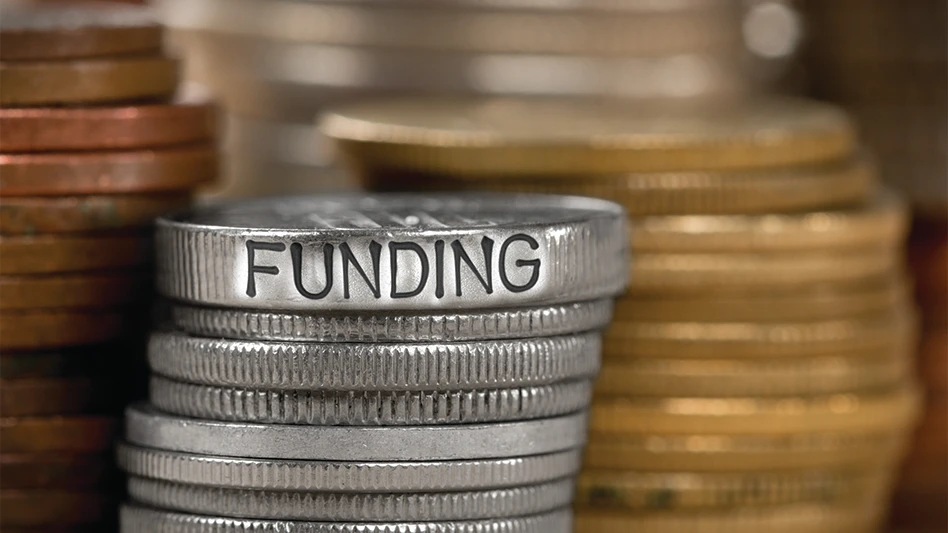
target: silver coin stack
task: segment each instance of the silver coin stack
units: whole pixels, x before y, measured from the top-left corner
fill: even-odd
[[[536,195],[382,195],[306,197],[252,200],[202,208],[158,219],[157,289],[170,301],[169,324],[153,334],[148,352],[152,375],[149,404],[132,405],[127,412],[126,438],[119,448],[119,463],[128,475],[129,502],[121,512],[121,530],[128,533],[331,532],[569,533],[574,479],[580,466],[592,380],[600,367],[601,330],[611,318],[612,298],[623,290],[629,266],[624,211],[614,203],[586,198]]]

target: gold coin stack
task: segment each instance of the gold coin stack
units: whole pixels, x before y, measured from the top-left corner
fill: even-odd
[[[568,2],[541,0],[401,0],[397,1],[283,0],[157,0],[156,5],[172,31],[172,40],[186,59],[186,78],[208,85],[229,113],[224,138],[226,186],[219,194],[238,196],[257,194],[324,191],[355,186],[337,167],[331,145],[312,127],[316,115],[331,104],[367,97],[391,95],[473,95],[662,98],[739,97],[755,90],[772,71],[778,71],[795,49],[800,27],[795,13],[780,0],[749,3],[739,0],[683,0],[672,2],[648,0],[587,0]]]
[[[631,267],[629,291],[618,301],[614,321],[604,340],[603,366],[591,415],[591,435],[577,497],[578,532],[858,532],[874,530],[883,521],[892,482],[918,409],[919,396],[910,366],[915,323],[900,255],[907,226],[904,204],[877,185],[873,167],[860,151],[849,118],[835,107],[802,100],[764,98],[729,106],[703,107],[511,100],[416,100],[363,102],[325,115],[322,126],[363,181],[376,189],[473,189],[590,194],[622,203],[631,215]]]

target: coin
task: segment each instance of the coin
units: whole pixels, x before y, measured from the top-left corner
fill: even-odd
[[[443,310],[439,313],[400,311],[396,313],[280,313],[174,305],[171,309],[172,320],[178,329],[201,336],[251,340],[342,342],[447,342],[560,336],[602,329],[609,323],[612,306],[611,299],[538,307],[463,311]]]
[[[241,423],[212,421],[179,417],[162,413],[146,405],[135,404],[126,409],[126,441],[145,447],[190,453],[250,458],[269,458],[337,461],[413,461],[422,456],[428,460],[459,460],[537,455],[579,447],[585,440],[586,413],[533,421],[445,426],[370,427],[342,426],[313,426]]]
[[[155,508],[208,515],[239,516],[248,518],[343,522],[363,521],[368,522],[430,522],[464,520],[493,519],[533,515],[556,510],[570,504],[575,483],[569,478],[541,484],[482,491],[422,493],[358,493],[298,492],[247,490],[180,484],[131,476],[128,481],[128,492],[132,501]]]
[[[142,317],[129,316],[128,310],[116,309],[112,310],[94,312],[87,310],[61,311],[49,310],[10,312],[5,312],[3,320],[0,324],[0,349],[9,350],[33,350],[102,343],[128,336]]]
[[[216,130],[215,109],[210,103],[181,101],[170,104],[155,104],[120,106],[49,108],[0,108],[0,152],[23,152],[122,149],[151,149],[173,145],[203,142],[213,139]]]
[[[134,272],[109,272],[100,274],[0,276],[0,310],[20,310],[50,308],[62,309],[69,308],[87,308],[118,307],[147,299],[150,287],[150,279],[146,274]]]
[[[923,332],[922,340],[918,353],[918,368],[926,389],[932,392],[948,392],[948,328]]]
[[[13,489],[32,489],[45,488],[67,490],[102,488],[110,486],[120,478],[111,456],[103,454],[73,453],[9,454],[3,453],[0,457],[0,476],[3,480],[4,490]]]
[[[30,351],[17,353],[7,350],[0,354],[0,375],[5,379],[67,377],[81,375],[94,375],[107,373],[110,368],[114,368],[116,359],[122,357],[121,350],[114,346],[106,345],[101,345],[44,352]]]
[[[145,9],[128,6],[49,6],[19,3],[5,6],[0,11],[0,49],[0,61],[12,61],[148,54],[160,52],[162,41],[162,28]]]
[[[249,154],[245,151],[239,154],[233,153],[224,153],[222,159],[221,181],[216,186],[204,188],[200,198],[211,200],[225,198],[245,198],[275,195],[352,192],[360,189],[353,178],[337,166],[321,166],[303,165],[267,160],[266,154]],[[263,174],[269,177],[264,183],[258,178]]]
[[[0,403],[4,417],[81,414],[100,411],[110,405],[112,399],[108,381],[104,378],[84,377],[69,377],[65,378],[0,379]]]
[[[917,420],[920,410],[920,390],[910,385],[902,385],[891,389],[855,394],[836,394],[808,397],[762,398],[614,398],[600,398],[592,406],[589,427],[593,433],[612,434],[656,433],[663,434],[694,434],[711,433],[731,435],[782,435],[805,432],[877,432],[907,427]]]
[[[143,448],[121,443],[118,449],[118,461],[124,471],[134,476],[186,484],[253,489],[373,493],[378,492],[438,492],[532,485],[572,476],[579,470],[581,454],[580,449],[523,457],[454,461],[436,461],[420,460],[396,463],[307,461],[268,459],[249,459],[188,454]]]
[[[320,390],[288,391],[213,387],[179,382],[153,376],[149,386],[151,404],[162,411],[178,415],[204,419],[261,423],[348,426],[419,426],[532,420],[568,414],[587,408],[591,399],[592,385],[590,380],[505,389],[483,389],[471,391],[327,391]]]
[[[443,195],[333,195],[253,200],[200,209],[160,218],[157,225],[157,286],[160,294],[176,300],[213,306],[264,309],[347,312],[364,310],[508,308],[590,300],[615,295],[624,287],[627,268],[625,221],[619,205],[587,198],[532,195],[519,196],[482,194],[459,197]]]
[[[579,103],[502,99],[482,101],[421,98],[414,100],[363,102],[325,114],[321,129],[338,142],[341,151],[358,168],[413,171],[500,178],[515,175],[581,176],[604,173],[733,170],[823,162],[852,155],[855,141],[852,124],[842,111],[827,105],[798,100],[765,99],[728,106],[645,105],[628,102]]]
[[[41,197],[5,197],[0,205],[0,236],[60,233],[78,233],[150,227],[157,216],[190,205],[190,192],[172,192],[163,194]]]
[[[78,492],[51,490],[47,489],[23,491],[0,489],[0,526],[38,527],[69,525],[89,525],[111,519],[117,499],[114,495],[110,495],[94,492]]]
[[[0,418],[0,438],[3,442],[3,454],[17,453],[74,452],[78,453],[99,452],[109,450],[112,446],[118,430],[118,424],[114,418],[101,416],[83,416],[79,417],[17,418]]]
[[[0,154],[0,191],[6,196],[45,196],[161,192],[181,192],[216,179],[217,163],[215,148],[210,143],[152,150],[73,153],[25,154]]]
[[[224,128],[226,133],[222,150],[225,154],[233,154],[239,158],[241,154],[258,153],[277,162],[323,167],[331,165],[335,162],[335,155],[329,140],[322,136],[312,121],[301,122],[283,122],[240,116],[231,114],[226,117]]]
[[[358,522],[353,523],[331,522],[314,522],[254,520],[178,513],[125,504],[120,509],[120,530],[124,533],[158,533],[170,530],[182,533],[226,533],[251,529],[263,533],[275,533],[289,531],[296,533],[386,533],[407,527],[414,533],[572,533],[572,513],[567,509],[556,510],[551,512],[522,517],[484,520],[412,523]]]
[[[176,61],[168,58],[144,56],[129,58],[89,59],[61,61],[0,62],[0,91],[0,106],[33,106],[57,104],[101,103],[167,97],[173,94],[178,82]]]
[[[599,333],[553,337],[496,341],[470,341],[462,343],[320,343],[245,341],[195,337],[173,332],[156,332],[150,338],[148,360],[154,373],[182,381],[212,385],[303,391],[333,390],[338,391],[424,391],[494,389],[549,384],[570,380],[592,378],[599,369]]]
[[[892,480],[894,468],[889,463],[871,467],[798,470],[794,469],[754,472],[722,473],[664,472],[620,472],[604,470],[584,470],[578,478],[576,504],[583,512],[617,510],[629,512],[669,511],[679,513],[724,509],[736,507],[757,507],[796,503],[845,504],[881,496]]]
[[[133,232],[114,232],[97,234],[24,236],[0,237],[0,253],[4,257],[0,270],[0,275],[42,274],[96,271],[143,266],[149,261],[152,253],[150,239],[143,234],[137,234]]]

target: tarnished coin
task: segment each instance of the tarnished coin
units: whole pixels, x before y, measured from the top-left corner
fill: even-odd
[[[0,207],[0,236],[60,233],[79,233],[150,227],[157,216],[190,205],[191,194],[187,192],[172,192],[135,195],[69,196],[43,197],[4,197]]]
[[[213,144],[199,144],[152,150],[34,154],[0,154],[0,192],[5,196],[45,196],[161,192],[181,192],[214,181],[217,171],[217,154]]]
[[[162,43],[162,28],[148,10],[131,6],[88,5],[82,6],[45,5],[33,3],[16,3],[0,7],[0,61],[42,60],[105,56],[136,55],[160,52]]]
[[[821,162],[847,157],[855,151],[855,133],[851,122],[840,109],[816,102],[782,99],[761,99],[736,105],[661,105],[630,102],[554,102],[500,99],[483,101],[421,98],[414,100],[394,100],[359,103],[328,113],[322,121],[323,132],[337,140],[344,155],[357,167],[368,173],[375,169],[391,171],[399,170],[501,178],[513,175],[582,176],[602,173],[734,170]]]
[[[623,212],[617,204],[588,198],[535,195],[481,195],[460,196],[438,195],[341,195],[250,200],[197,209],[157,220],[157,287],[162,294],[176,300],[224,307],[341,312],[367,310],[508,308],[590,300],[614,295],[624,288],[627,270],[627,239]]]
[[[404,426],[460,424],[531,420],[569,414],[589,407],[593,383],[589,380],[564,382],[548,385],[466,391],[341,391],[307,390],[288,391],[232,388],[190,384],[152,376],[149,399],[156,408],[169,413],[204,419],[261,423],[348,426]]]
[[[585,440],[586,413],[578,413],[566,416],[532,421],[442,426],[363,427],[351,426],[311,426],[222,422],[180,417],[163,413],[143,404],[135,404],[126,409],[126,441],[140,446],[189,453],[250,458],[269,458],[337,461],[413,461],[421,457],[431,460],[459,460],[536,455],[580,447]]]
[[[42,274],[99,271],[126,268],[142,267],[150,260],[153,252],[151,238],[143,232],[106,232],[95,234],[23,236],[0,237],[0,255],[4,256],[0,268],[0,275]]]
[[[47,308],[63,309],[68,308],[89,308],[120,307],[139,301],[147,301],[150,293],[150,276],[144,273],[119,271],[89,274],[4,276],[0,276],[0,310],[33,310]]]
[[[216,126],[215,107],[205,102],[180,101],[170,104],[156,104],[128,106],[25,108],[0,108],[0,152],[23,152],[122,149],[141,149],[208,141],[214,137]]]
[[[577,449],[539,455],[493,459],[442,461],[419,460],[400,462],[343,462],[270,459],[251,459],[190,454],[145,448],[120,443],[118,450],[118,461],[123,470],[134,476],[185,484],[252,489],[373,493],[378,492],[436,492],[484,489],[539,484],[574,475],[580,468],[581,450]]]
[[[282,533],[288,531],[295,533],[391,533],[406,528],[414,533],[572,533],[572,512],[567,509],[559,509],[551,512],[516,518],[500,518],[485,520],[475,520],[413,523],[409,522],[315,522],[256,520],[179,513],[126,504],[120,510],[120,532],[125,533],[161,533],[170,530],[182,533],[235,533],[252,530],[262,533]]]
[[[473,341],[454,343],[336,343],[244,341],[196,337],[174,332],[159,332],[152,335],[149,345],[149,362],[154,373],[182,381],[212,385],[282,390],[387,391],[424,391],[494,389],[551,384],[568,380],[589,379],[598,372],[600,345],[598,332],[567,336],[495,341]]]
[[[118,499],[117,495],[88,491],[83,492],[46,489],[34,490],[10,490],[2,489],[0,493],[0,526],[11,526],[43,528],[51,526],[91,525],[111,520]]]
[[[28,379],[0,379],[0,412],[6,417],[64,415],[99,412],[108,407],[110,403],[115,403],[114,391],[106,378],[69,377],[68,378]]]
[[[74,452],[78,453],[101,452],[108,450],[113,446],[118,430],[118,422],[115,418],[100,416],[21,418],[0,418],[0,439],[3,443],[3,454],[17,453]]]
[[[37,106],[55,104],[87,104],[169,97],[173,94],[178,82],[177,61],[160,56],[127,58],[85,59],[65,61],[44,61],[0,62],[0,106]]]
[[[601,329],[607,325],[611,315],[612,299],[605,299],[548,306],[487,310],[440,310],[436,312],[410,311],[347,313],[266,312],[249,309],[228,309],[175,305],[171,309],[172,321],[178,329],[206,337],[220,337],[233,339],[334,342],[450,342],[499,339],[519,339],[581,333]]]
[[[3,481],[4,489],[35,489],[44,488],[66,490],[76,490],[117,486],[120,476],[111,454],[68,453],[7,454],[3,452],[0,456],[0,477]]]
[[[206,515],[213,514],[251,518],[340,522],[367,521],[431,522],[461,520],[493,519],[533,515],[558,509],[569,504],[573,495],[574,481],[568,478],[541,484],[480,491],[454,492],[364,493],[299,492],[248,490],[180,484],[131,476],[128,481],[128,493],[132,501],[155,508]]]
[[[832,432],[843,433],[878,432],[908,427],[916,421],[920,413],[921,391],[913,386],[902,386],[880,392],[873,392],[805,397],[769,398],[598,398],[591,409],[590,428],[592,432],[602,434],[635,434],[646,433],[669,434],[778,435],[808,432]]]
[[[142,316],[142,310],[115,309],[94,311],[86,310],[61,311],[49,310],[5,312],[0,327],[0,349],[9,350],[36,350],[103,343],[127,337],[147,319],[147,315]]]

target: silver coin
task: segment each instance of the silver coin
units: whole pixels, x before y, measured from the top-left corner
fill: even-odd
[[[572,511],[566,507],[552,512],[523,517],[449,522],[374,522],[348,523],[254,520],[245,520],[226,517],[196,515],[154,510],[132,505],[123,505],[120,511],[120,530],[124,533],[342,533],[572,533]]]
[[[135,477],[130,477],[127,484],[129,497],[132,501],[153,507],[193,513],[265,519],[331,521],[409,521],[413,522],[430,521],[470,520],[524,516],[550,511],[568,505],[573,497],[575,482],[571,477],[543,484],[479,491],[423,493],[344,493],[249,490],[188,485]]]
[[[181,417],[160,412],[144,404],[135,404],[126,409],[126,440],[139,446],[189,453],[250,458],[295,459],[333,461],[428,461],[515,457],[537,455],[576,448],[585,445],[587,414],[582,412],[560,417],[521,422],[444,426],[409,426],[385,427],[276,425],[213,421]]]
[[[450,342],[457,341],[544,337],[578,333],[601,329],[608,325],[612,312],[612,299],[605,299],[543,307],[464,311],[445,310],[434,313],[402,312],[392,313],[274,313],[254,310],[226,309],[177,305],[171,308],[174,327],[202,336],[238,339],[300,340],[324,342]]]
[[[589,198],[536,195],[483,194],[461,195],[401,195],[397,194],[270,198],[210,206],[160,218],[157,225],[157,283],[160,293],[173,299],[225,307],[343,312],[363,310],[504,308],[581,301],[617,295],[624,288],[628,271],[626,220],[618,204]]]
[[[190,454],[151,449],[120,443],[118,447],[118,462],[123,471],[135,476],[188,484],[237,488],[300,491],[355,492],[433,492],[473,490],[538,484],[574,475],[579,471],[582,457],[580,449],[523,457],[458,461],[364,462],[335,462],[250,459]]]
[[[566,380],[594,377],[600,367],[601,333],[527,339],[453,343],[322,343],[241,341],[196,337],[174,332],[153,333],[149,342],[148,359],[154,373],[182,381],[205,384],[280,390],[323,389],[342,391],[389,390],[466,390],[548,384]]]
[[[549,418],[588,408],[592,390],[592,380],[573,381],[547,385],[501,389],[484,389],[473,391],[289,391],[213,387],[180,382],[153,376],[150,385],[150,401],[158,409],[177,415],[216,420],[264,423],[346,426],[391,426],[461,424]]]

